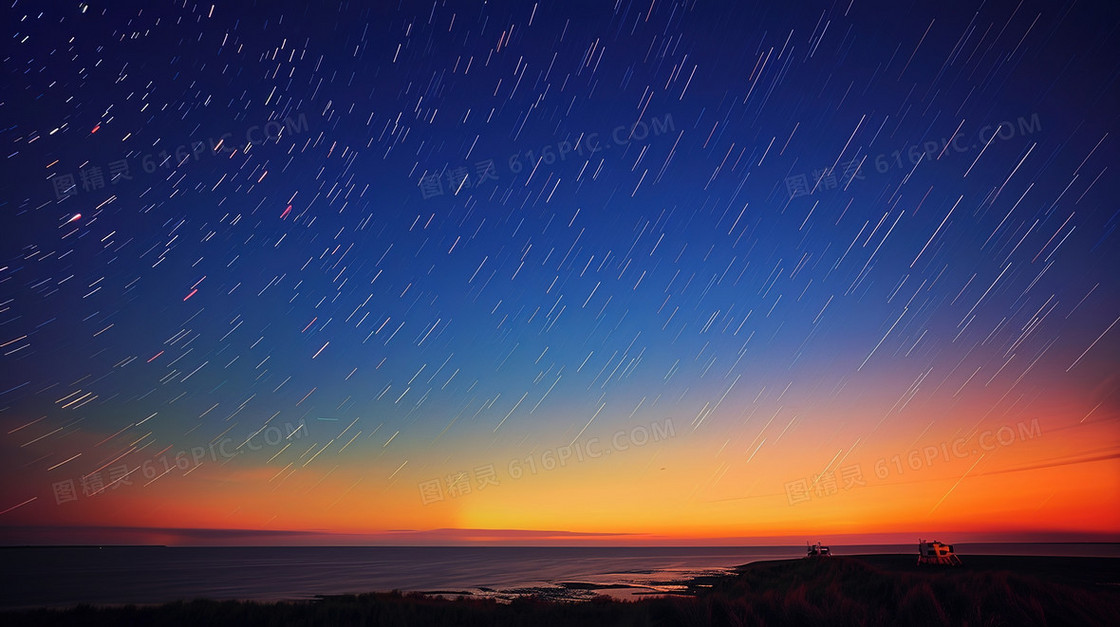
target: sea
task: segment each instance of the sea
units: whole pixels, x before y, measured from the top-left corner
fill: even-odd
[[[601,594],[630,599],[682,591],[692,578],[734,572],[734,567],[756,561],[803,557],[805,546],[703,547],[339,547],[218,547],[107,546],[101,547],[0,547],[5,583],[0,588],[0,609],[94,605],[152,604],[197,598],[268,601],[312,599],[321,596],[383,591],[424,592],[450,597],[466,595],[507,600],[528,594],[575,601]],[[957,544],[959,555],[1030,555],[1120,557],[1120,544]],[[914,544],[831,546],[835,555],[914,553]]]

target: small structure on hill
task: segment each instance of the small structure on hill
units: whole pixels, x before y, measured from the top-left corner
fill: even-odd
[[[955,553],[952,545],[945,544],[935,540],[929,541],[925,541],[920,539],[918,547],[918,565],[925,565],[929,564],[938,565],[959,565],[962,563]]]
[[[825,546],[821,543],[811,544],[807,543],[807,553],[806,558],[827,557],[831,555],[829,547]]]

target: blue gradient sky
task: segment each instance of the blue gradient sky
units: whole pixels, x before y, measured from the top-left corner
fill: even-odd
[[[223,4],[34,6],[15,4],[6,42],[5,158],[0,397],[4,475],[0,524],[23,527],[183,527],[367,533],[398,529],[479,528],[644,534],[656,539],[909,530],[1115,533],[1119,474],[1116,122],[1120,108],[1114,8],[1046,3],[882,7],[863,3],[788,7],[618,3],[401,4],[328,10]],[[578,461],[572,449],[657,424],[673,435]],[[871,485],[821,488],[855,465]],[[991,449],[979,439],[1006,426],[1017,436]],[[563,466],[514,477],[550,452]],[[805,479],[814,498],[797,502],[789,485]],[[961,454],[924,452],[959,440]],[[195,454],[227,439],[229,454]],[[490,465],[499,484],[478,479]]]

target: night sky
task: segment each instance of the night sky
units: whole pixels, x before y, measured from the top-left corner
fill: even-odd
[[[807,534],[952,534],[952,538],[1113,538],[1120,525],[1120,252],[1117,170],[1120,101],[1120,10],[1110,2],[880,3],[555,2],[347,3],[338,8],[186,2],[14,2],[4,10],[0,282],[0,528],[7,542],[530,542],[682,543]]]

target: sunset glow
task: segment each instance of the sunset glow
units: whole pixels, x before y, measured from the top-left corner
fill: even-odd
[[[4,544],[333,545],[707,545],[904,542],[935,536],[950,541],[1120,541],[1120,254],[1115,23],[1087,9],[989,5],[973,13],[940,6],[754,9],[671,3],[606,3],[578,11],[565,3],[389,4],[323,12],[186,3],[141,10],[114,5],[19,8],[4,52],[13,88],[4,96],[5,216],[0,283],[0,539]]]

